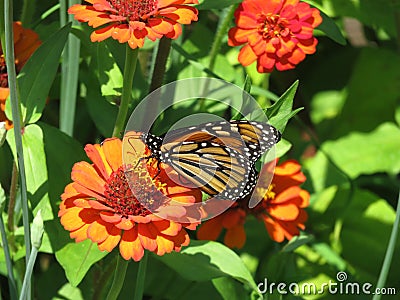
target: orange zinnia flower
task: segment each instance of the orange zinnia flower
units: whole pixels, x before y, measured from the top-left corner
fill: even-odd
[[[36,49],[40,46],[41,42],[37,33],[30,29],[26,29],[21,26],[21,22],[13,22],[14,40],[14,46],[15,58],[16,72],[18,73],[22,68],[26,62]],[[12,122],[8,120],[5,114],[5,106],[6,100],[9,95],[8,76],[6,64],[2,46],[0,45],[0,122],[6,122],[6,130],[12,128]]]
[[[181,24],[189,24],[193,21],[197,21],[198,10],[193,7],[188,6],[187,4],[198,4],[198,0],[91,0],[84,0],[93,5],[81,5],[77,4],[70,7],[68,12],[75,15],[75,19],[81,22],[88,22],[89,26],[96,28],[103,26],[95,31],[91,34],[91,42],[102,41],[110,37],[117,40],[121,43],[127,42],[132,49],[139,47],[143,47],[146,35],[152,42],[164,36],[175,40],[182,32]],[[102,25],[109,24],[106,26]]]
[[[257,69],[259,73],[268,72],[272,72],[274,66],[280,71],[292,69],[300,62],[305,59],[306,54],[313,54],[316,50],[317,40],[313,36],[313,29],[317,27],[322,21],[319,11],[308,4],[294,0],[244,0],[235,12],[236,27],[230,29],[228,43],[231,46],[237,46],[245,44],[240,51],[238,59],[243,66],[248,66],[257,60]]]
[[[157,197],[153,197],[154,187],[169,198],[180,202],[193,203],[201,200],[201,191],[179,186],[166,175],[167,167],[160,165],[160,173],[155,163],[144,162],[152,177],[156,176],[148,186],[146,181],[140,186],[141,173],[143,169],[137,168],[131,169],[127,172],[122,160],[122,141],[116,138],[105,139],[102,144],[86,145],[85,150],[93,165],[83,161],[75,164],[71,176],[73,182],[67,185],[63,194],[59,214],[60,220],[65,229],[70,231],[70,236],[78,242],[89,239],[98,245],[99,250],[111,252],[118,245],[122,257],[127,260],[132,258],[136,261],[141,259],[146,249],[160,255],[174,251],[180,251],[181,247],[189,244],[189,237],[185,229],[195,229],[196,224],[185,224],[161,218],[155,215],[142,205],[133,194],[126,176],[128,174],[140,188],[140,196],[146,196],[149,204],[154,208],[159,205]]]
[[[304,208],[308,206],[310,197],[309,193],[299,187],[306,179],[304,175],[301,171],[301,166],[295,160],[288,160],[275,168],[275,171],[271,170],[273,163],[264,165],[259,177],[259,181],[256,188],[256,192],[262,197],[262,201],[253,208],[248,207],[249,197],[235,203],[232,207],[222,214],[213,219],[206,221],[200,228],[197,233],[198,238],[204,240],[217,240],[223,229],[227,229],[224,239],[224,243],[231,248],[242,248],[245,242],[246,236],[243,226],[245,222],[246,216],[250,214],[263,221],[268,233],[272,239],[278,242],[283,242],[285,238],[289,240],[294,236],[299,234],[299,229],[304,230],[307,218],[307,214]],[[275,172],[271,185],[263,184],[263,180],[270,172]]]

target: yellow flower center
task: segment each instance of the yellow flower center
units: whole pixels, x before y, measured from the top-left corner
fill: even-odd
[[[270,184],[267,189],[263,188],[257,188],[257,192],[262,198],[262,199],[255,207],[250,209],[250,213],[254,214],[256,215],[260,213],[264,214],[266,209],[266,208],[270,206],[270,201],[274,199],[276,195],[276,191],[275,193],[274,190],[275,184]],[[247,202],[246,205],[247,207]]]
[[[140,21],[146,19],[147,15],[157,10],[158,4],[158,0],[107,0],[112,6],[115,9],[119,12],[119,15],[126,17],[130,21]]]
[[[120,167],[117,171],[113,172],[106,183],[105,188],[106,205],[113,209],[114,212],[124,217],[133,216],[146,216],[152,213],[149,209],[153,210],[160,206],[161,199],[159,198],[157,190],[163,186],[161,185],[156,187],[153,183],[152,179],[148,176],[143,176],[143,172],[141,172],[141,168],[136,168],[126,173],[123,167]],[[146,208],[135,196],[136,194],[141,201],[146,200]],[[135,195],[133,194],[132,189],[135,191]]]
[[[286,27],[288,22],[287,23],[286,19],[282,18],[278,15],[274,14],[262,14],[258,15],[258,21],[259,25],[258,28],[258,32],[262,35],[264,39],[269,40],[270,40],[275,37],[284,37],[289,36],[290,32],[289,28]]]
[[[263,201],[268,201],[274,199],[276,194],[273,190],[273,189],[275,186],[275,184],[270,184],[267,191],[266,192],[263,199],[265,200]]]

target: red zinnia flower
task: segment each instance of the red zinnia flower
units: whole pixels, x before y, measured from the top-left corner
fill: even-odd
[[[322,21],[319,11],[308,4],[294,0],[244,0],[239,6],[235,13],[236,27],[230,29],[228,44],[231,46],[237,46],[245,44],[240,51],[238,59],[242,65],[247,66],[257,60],[257,72],[272,72],[274,66],[281,71],[291,69],[305,58],[306,54],[313,54],[316,50],[317,40],[313,36],[313,29],[317,27]]]
[[[41,42],[37,33],[30,29],[26,29],[21,26],[21,22],[13,22],[14,42],[15,61],[16,69],[17,74],[22,68],[26,62],[36,49],[40,46]],[[1,43],[0,46],[0,122],[6,122],[6,130],[12,128],[12,122],[8,120],[5,114],[5,106],[6,100],[9,95],[8,76],[6,64],[4,55]]]
[[[216,240],[224,228],[226,231],[224,242],[229,248],[242,248],[245,242],[246,236],[243,226],[247,215],[251,214],[263,221],[268,232],[272,239],[278,242],[283,242],[285,238],[289,240],[294,236],[299,234],[299,229],[305,230],[305,223],[307,219],[307,214],[304,208],[308,206],[310,197],[309,193],[299,187],[306,179],[304,175],[301,171],[301,167],[295,160],[288,160],[275,168],[272,183],[268,186],[263,184],[263,179],[268,178],[270,173],[274,171],[269,169],[273,164],[266,164],[261,171],[256,191],[262,198],[261,202],[253,208],[248,207],[248,198],[236,202],[232,207],[222,214],[205,222],[200,228],[197,233],[198,238],[204,240]]]
[[[152,42],[164,36],[173,39],[177,38],[181,33],[181,24],[189,24],[193,21],[197,21],[198,10],[193,7],[188,6],[187,4],[198,4],[198,0],[93,0],[84,0],[93,5],[81,5],[77,4],[70,7],[68,12],[75,15],[75,19],[81,22],[88,22],[89,26],[96,28],[108,24],[108,25],[94,31],[91,35],[91,42],[102,41],[110,37],[117,40],[121,43],[128,42],[131,48],[143,47],[146,35]]]
[[[89,239],[97,244],[100,250],[112,251],[117,245],[123,258],[127,260],[131,258],[137,261],[141,259],[146,249],[160,255],[174,251],[180,251],[181,247],[189,244],[189,237],[185,229],[195,229],[197,224],[185,224],[161,218],[155,215],[142,205],[133,194],[127,180],[125,167],[122,161],[122,141],[116,138],[107,139],[100,145],[86,145],[85,150],[93,165],[83,161],[75,164],[72,170],[71,177],[73,182],[67,185],[63,194],[59,214],[60,220],[65,229],[70,231],[70,236],[78,242]],[[130,180],[134,180],[139,188],[140,196],[146,196],[149,204],[154,208],[162,204],[157,197],[153,197],[154,187],[170,199],[181,202],[190,203],[201,201],[201,191],[179,186],[166,175],[167,167],[160,165],[161,170],[157,176],[158,168],[155,163],[144,163],[152,177],[156,176],[154,180],[149,177],[151,182],[149,183],[142,179],[143,168],[134,168],[129,170]]]

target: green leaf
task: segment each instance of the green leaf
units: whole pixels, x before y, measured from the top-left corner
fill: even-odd
[[[353,70],[352,75],[347,87],[347,96],[340,115],[334,119],[329,136],[331,138],[335,138],[348,133],[349,129],[360,131],[371,131],[384,122],[392,122],[395,120],[394,115],[394,109],[398,104],[398,99],[400,99],[400,87],[399,83],[400,73],[400,58],[397,53],[381,48],[377,49],[366,47],[361,51]]]
[[[395,8],[395,1],[391,0],[368,1],[362,0],[336,0],[332,1],[324,1],[324,7],[329,8],[325,11],[332,17],[352,17],[358,20],[368,27],[373,28],[382,29],[392,37],[396,37],[396,26],[394,10]]]
[[[266,97],[268,99],[270,99],[275,102],[279,100],[279,97],[273,93],[265,89],[255,85],[253,85],[252,88],[252,94],[254,95]]]
[[[324,13],[320,6],[316,1],[310,0],[302,0],[305,2],[309,3],[311,7],[314,7],[320,11],[321,16],[323,20],[321,24],[315,29],[317,29],[323,32],[330,38],[334,41],[342,45],[346,45],[347,43],[339,28],[333,19],[328,16],[328,15]]]
[[[324,243],[316,243],[312,245],[312,247],[316,252],[317,253],[323,257],[329,265],[335,266],[338,270],[345,270],[347,264],[345,260],[332,249],[328,244]]]
[[[7,131],[5,127],[5,122],[0,122],[0,147],[4,144],[5,138],[6,140]]]
[[[293,111],[293,104],[294,98],[298,85],[298,80],[279,98],[280,99],[270,107],[266,109],[266,113],[269,120],[271,124],[275,126],[282,134],[288,122],[300,109]]]
[[[43,132],[39,126],[35,124],[32,124],[25,127],[22,137],[22,141],[24,152],[24,156],[26,179],[28,195],[28,199],[33,209],[33,213],[35,216],[40,208],[43,220],[50,220],[54,218],[48,193],[49,191],[48,177],[46,160],[46,156],[44,150]],[[15,159],[16,158],[14,130],[8,132],[7,141],[11,148]]]
[[[6,197],[5,192],[0,182],[0,214],[2,214],[6,203]]]
[[[321,192],[327,187],[339,185],[347,182],[347,178],[345,178],[343,174],[331,163],[330,163],[325,154],[320,151],[318,151],[316,155],[311,158],[306,160],[304,164],[310,176],[314,191]]]
[[[222,278],[218,278],[212,279],[212,283],[223,299],[230,300],[239,300],[248,298],[248,296],[244,291],[244,290],[237,281],[232,278],[226,277],[220,277]]]
[[[85,153],[81,144],[73,138],[62,132],[57,128],[48,125],[43,123],[39,123],[42,129],[44,138],[44,150],[47,158],[48,174],[49,195],[51,202],[54,215],[57,215],[62,194],[66,185],[71,182],[71,171],[74,163],[87,159]],[[71,240],[67,231],[63,229],[58,218],[53,219],[55,220],[45,222],[45,234],[43,238],[42,249],[49,239],[51,241],[47,244],[50,244],[53,252],[59,250],[71,241]]]
[[[101,95],[101,91],[98,79],[95,74],[91,71],[93,65],[81,68],[80,72],[81,76],[81,82],[85,85],[87,92],[86,96],[84,100],[88,111],[91,118],[102,135],[106,137],[111,136],[118,111],[118,107],[110,103],[106,98]],[[103,112],[107,112],[106,114]]]
[[[332,119],[338,116],[341,111],[345,101],[347,94],[345,90],[344,91],[328,90],[330,91],[325,90],[317,93],[314,96],[311,103],[311,110],[310,117],[314,124],[318,124],[327,119]]]
[[[68,24],[50,36],[33,54],[21,70],[18,76],[18,84],[20,100],[23,106],[22,112],[24,124],[33,123],[37,121],[41,116],[47,98],[58,68],[60,57],[70,31],[71,24]],[[11,112],[6,114],[11,117]],[[11,105],[8,105],[8,106],[11,111]]]
[[[199,5],[196,6],[197,9],[201,10],[218,9],[228,7],[228,6],[242,2],[242,0],[217,0],[219,1],[211,0],[199,0]]]
[[[97,60],[96,58],[97,65],[95,69],[98,70],[99,81],[100,83],[102,95],[109,98],[109,102],[113,103],[121,96],[123,77],[122,73],[118,65],[115,61],[109,50],[102,44],[98,44],[96,48],[97,48]]]
[[[104,42],[109,51],[112,55],[120,70],[123,71],[125,59],[126,45],[122,44],[117,41],[113,39],[106,39]]]
[[[101,259],[109,253],[107,252],[101,252],[94,243],[89,240],[84,241],[79,243],[70,243],[68,244],[60,250],[56,252],[56,256],[57,260],[64,269],[66,276],[68,280],[73,286],[77,286],[81,281],[84,277],[92,265]]]
[[[199,281],[204,281],[222,277],[232,277],[249,286],[254,290],[257,290],[256,284],[249,271],[246,267],[243,262],[237,254],[225,246],[219,243],[211,241],[191,241],[191,245],[180,252],[181,253],[174,252],[157,258],[188,280]]]
[[[6,277],[8,276],[8,271],[6,265],[6,261],[4,251],[2,247],[0,249],[0,274]]]
[[[303,235],[293,237],[282,249],[283,252],[292,252],[303,245],[308,243],[314,239],[314,237],[310,235],[302,234]]]
[[[281,157],[287,153],[292,147],[292,144],[288,141],[284,139],[281,139],[277,145],[276,143],[275,156],[276,157]]]
[[[396,122],[400,127],[400,106],[398,106],[395,111],[395,118]]]
[[[370,133],[352,133],[335,141],[327,142],[323,144],[323,148],[328,155],[334,160],[336,164],[352,178],[355,178],[362,174],[371,174],[379,172],[386,172],[392,174],[397,174],[400,170],[400,131],[399,127],[391,123],[384,123]]]
[[[203,72],[215,78],[222,79],[221,77],[213,72],[208,68],[201,63],[197,61],[197,59],[192,55],[187,52],[180,46],[176,43],[172,43],[171,47],[181,55],[186,58],[191,65],[198,70]]]
[[[347,44],[346,40],[342,34],[339,28],[333,19],[332,19],[321,10],[320,9],[320,13],[323,20],[321,24],[315,29],[317,29],[323,32],[330,38],[334,41],[344,46],[345,45]]]
[[[72,284],[67,283],[63,285],[58,292],[58,296],[60,296],[52,299],[56,300],[84,300],[84,298],[80,289],[71,285]]]
[[[41,211],[39,210],[35,217],[34,217],[31,228],[31,240],[32,246],[38,249],[41,247],[44,230],[44,223],[41,215]]]
[[[330,226],[327,224],[336,222],[339,217],[343,220],[341,232],[336,237],[340,239],[341,251],[341,257],[347,261],[351,266],[357,270],[357,277],[363,278],[359,280],[373,282],[377,279],[386,250],[395,216],[395,211],[387,202],[387,201],[372,193],[364,190],[356,189],[352,192],[347,188],[341,188],[337,192],[332,200],[330,207],[320,219],[319,226]],[[390,281],[396,282],[400,275],[400,270],[392,267],[387,286],[391,286]],[[400,256],[393,256],[392,266],[399,265],[400,261]],[[396,253],[400,250],[399,245],[396,246]],[[348,195],[352,195],[350,200]],[[310,220],[312,223],[316,220]]]
[[[251,93],[252,84],[252,80],[251,80],[250,76],[246,75],[245,81],[244,84],[243,90],[249,94]]]

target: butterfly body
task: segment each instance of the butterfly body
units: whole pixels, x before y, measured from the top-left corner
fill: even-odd
[[[169,165],[182,177],[206,193],[219,199],[234,200],[241,198],[249,194],[256,184],[258,174],[254,165],[261,155],[270,149],[279,141],[281,136],[278,130],[270,125],[254,121],[238,121],[234,120],[205,123],[200,125],[172,130],[162,137],[159,137],[149,133],[141,135],[143,140],[151,151],[153,157],[164,163]]]

